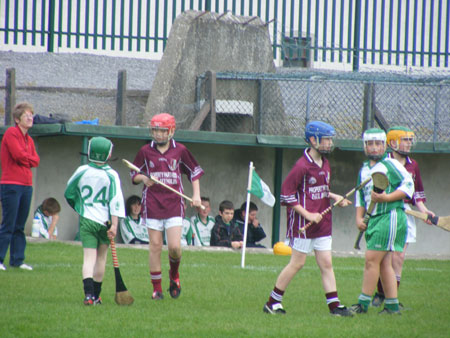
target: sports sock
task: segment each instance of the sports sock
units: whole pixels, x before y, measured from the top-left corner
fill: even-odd
[[[364,311],[368,311],[368,308],[371,300],[371,296],[367,295],[363,293],[361,293],[358,299],[358,305],[359,303],[362,307]]]
[[[170,279],[175,280],[173,279],[179,278],[179,274],[178,272],[181,259],[181,257],[177,259],[170,257],[170,254],[169,256],[169,260],[170,266],[169,275]]]
[[[379,294],[384,296],[384,292],[382,284],[381,279],[378,279],[377,288],[378,295]]]
[[[83,284],[85,296],[88,297],[88,296],[91,297],[94,295],[94,285],[93,278],[87,278],[83,279]]]
[[[102,286],[102,282],[93,281],[94,297],[96,299],[98,299],[100,295]]]
[[[159,272],[150,272],[151,278],[151,282],[153,286],[153,290],[158,292],[162,292],[161,282],[162,278],[161,271],[157,271]]]
[[[267,303],[268,305],[272,305],[276,303],[281,303],[285,291],[283,291],[279,289],[276,287],[275,286],[272,292]]]
[[[332,311],[340,305],[340,300],[339,302],[337,291],[333,292],[330,292],[325,294],[327,300],[327,304],[329,308],[330,311]]]
[[[390,310],[395,312],[399,311],[399,303],[398,298],[386,298],[385,301],[385,308],[389,309]]]

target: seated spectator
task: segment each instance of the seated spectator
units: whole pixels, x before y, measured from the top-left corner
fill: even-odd
[[[210,246],[211,232],[215,224],[215,219],[209,215],[211,209],[210,204],[210,199],[207,197],[201,197],[201,202],[205,209],[197,207],[197,215],[191,217],[190,221],[191,227],[193,234],[193,245],[198,246]]]
[[[264,248],[264,246],[255,242],[260,241],[266,237],[264,230],[258,220],[257,217],[258,208],[256,204],[252,202],[249,203],[248,224],[246,247],[255,247]],[[244,202],[239,209],[235,210],[234,217],[235,222],[239,227],[243,237],[244,235],[244,231],[246,208],[246,202]]]
[[[193,232],[191,226],[190,218],[184,216],[182,226],[181,245],[184,246],[193,245]]]
[[[235,249],[239,249],[243,246],[242,235],[240,230],[233,220],[234,211],[234,207],[232,202],[225,200],[220,203],[219,208],[219,215],[215,219],[215,224],[212,230],[211,235],[211,246],[217,246],[230,247]]]
[[[38,221],[39,227],[39,237],[50,239],[57,239],[57,229],[56,225],[59,220],[59,215],[61,208],[59,202],[55,198],[51,197],[44,200],[41,205],[37,208],[34,214],[34,222]]]
[[[133,195],[126,200],[125,209],[126,207],[126,218],[120,218],[120,232],[124,243],[129,244],[148,244],[149,242],[148,231],[146,227],[143,223],[143,219],[140,217],[141,207],[141,200],[139,196]]]

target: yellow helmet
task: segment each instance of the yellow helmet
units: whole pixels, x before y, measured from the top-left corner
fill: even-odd
[[[273,247],[273,252],[275,255],[279,255],[288,256],[292,254],[292,248],[287,245],[283,242],[277,242]]]
[[[411,148],[415,143],[416,140],[414,132],[410,128],[400,126],[396,126],[389,129],[387,135],[387,143],[390,148],[395,151],[403,155],[409,155]],[[409,145],[403,149],[400,149],[400,145],[402,140],[410,140],[410,145]]]

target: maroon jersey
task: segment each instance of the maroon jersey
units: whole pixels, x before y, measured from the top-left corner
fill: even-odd
[[[331,212],[323,216],[322,220],[318,224],[314,224],[306,230],[303,234],[299,235],[299,226],[303,227],[309,222],[292,209],[292,207],[299,204],[309,212],[320,213],[330,206],[329,194],[330,168],[328,160],[324,157],[322,157],[323,162],[322,167],[318,166],[309,155],[309,148],[305,150],[304,154],[296,163],[289,173],[282,185],[280,198],[281,204],[287,206],[287,237],[291,239],[296,237],[307,238],[315,238],[331,235],[331,229],[332,219]]]
[[[144,145],[137,154],[133,163],[144,172],[155,177],[160,181],[180,192],[183,193],[182,179],[181,175],[186,174],[190,182],[200,178],[204,173],[202,169],[187,148],[182,144],[178,143],[174,140],[170,140],[170,145],[168,150],[163,155],[158,151],[154,142]],[[154,184],[149,188],[144,185],[142,197],[142,218],[165,219],[173,217],[184,217],[184,199],[178,195],[164,187],[158,184]],[[134,171],[131,172],[132,179],[138,174]]]
[[[415,191],[412,199],[405,199],[404,202],[414,205],[418,202],[426,203],[426,198],[422,181],[420,173],[419,167],[416,161],[408,156],[406,156],[405,169],[411,174],[414,184]],[[392,153],[388,153],[390,158],[394,158]]]

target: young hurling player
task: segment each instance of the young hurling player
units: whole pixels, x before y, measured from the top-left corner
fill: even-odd
[[[65,197],[68,203],[80,216],[80,236],[83,248],[83,263],[82,272],[85,297],[84,305],[94,305],[101,304],[100,295],[107,257],[107,251],[110,240],[116,236],[119,217],[125,217],[125,210],[119,175],[106,162],[111,156],[113,145],[110,140],[103,137],[94,137],[89,141],[88,150],[88,156],[89,164],[80,166],[69,179],[65,192]],[[107,221],[111,221],[111,227],[107,229]]]
[[[374,192],[372,183],[367,184],[364,188],[356,192],[356,224],[359,230],[365,230],[365,237],[367,245],[362,290],[357,303],[351,307],[351,311],[357,313],[366,313],[380,274],[384,284],[386,295],[385,308],[379,313],[390,314],[399,314],[399,307],[395,275],[392,265],[393,252],[403,250],[406,237],[406,217],[403,207],[403,199],[413,197],[414,187],[411,176],[398,161],[388,158],[386,154],[386,133],[380,129],[374,128],[365,131],[363,135],[364,151],[369,160],[364,162],[358,176],[358,183],[362,182],[376,172],[384,173],[389,180],[389,185],[385,191],[381,193]],[[375,201],[376,205],[367,225],[364,222],[364,216],[370,201]]]
[[[330,199],[337,200],[342,196],[332,193],[329,188],[331,172],[329,163],[324,155],[332,152],[335,130],[331,125],[318,121],[307,123],[305,131],[305,138],[310,147],[305,150],[303,155],[296,163],[287,176],[282,185],[280,200],[283,205],[287,206],[287,236],[292,252],[290,261],[280,274],[268,301],[263,308],[264,312],[272,314],[286,314],[282,304],[283,295],[287,287],[293,278],[304,265],[308,253],[314,250],[317,263],[321,272],[322,282],[328,307],[331,314],[337,316],[352,316],[349,310],[339,302],[335,277],[332,265],[332,256],[331,252],[332,242],[332,217],[331,212],[323,216],[319,214],[330,206]],[[300,232],[299,228],[304,226],[310,221],[315,223],[304,232]],[[345,207],[350,204],[350,200],[344,199],[339,206]]]
[[[389,153],[389,157],[395,159],[401,163],[411,175],[414,182],[415,191],[412,199],[405,199],[405,210],[410,210],[412,205],[416,206],[419,211],[426,213],[434,217],[435,215],[432,211],[428,210],[424,203],[426,202],[426,198],[418,164],[415,160],[409,157],[411,150],[415,143],[415,135],[413,131],[406,127],[396,126],[389,129],[387,135],[387,145],[394,151]],[[416,243],[416,226],[414,217],[406,214],[407,224],[407,233],[406,244],[402,252],[395,251],[392,258],[392,262],[396,277],[397,283],[397,288],[399,287],[402,273],[402,268],[408,243]],[[385,297],[381,279],[378,279],[377,291],[372,301],[372,306],[377,307],[381,306]],[[431,222],[426,223],[431,224]]]
[[[132,171],[132,182],[136,184],[143,183],[142,204],[142,210],[141,214],[145,221],[149,234],[149,263],[153,292],[152,299],[158,300],[163,298],[161,282],[161,256],[163,241],[163,231],[166,231],[168,245],[170,266],[169,275],[170,284],[169,291],[172,298],[179,297],[181,290],[179,275],[179,266],[181,258],[181,244],[182,224],[184,216],[184,199],[162,186],[155,183],[146,176]],[[140,149],[133,163],[142,171],[157,178],[157,179],[182,193],[183,191],[181,174],[185,174],[192,184],[193,192],[193,206],[201,206],[199,179],[204,172],[188,149],[183,145],[172,139],[176,126],[175,118],[171,114],[163,113],[155,116],[151,119],[150,126],[153,141]]]

